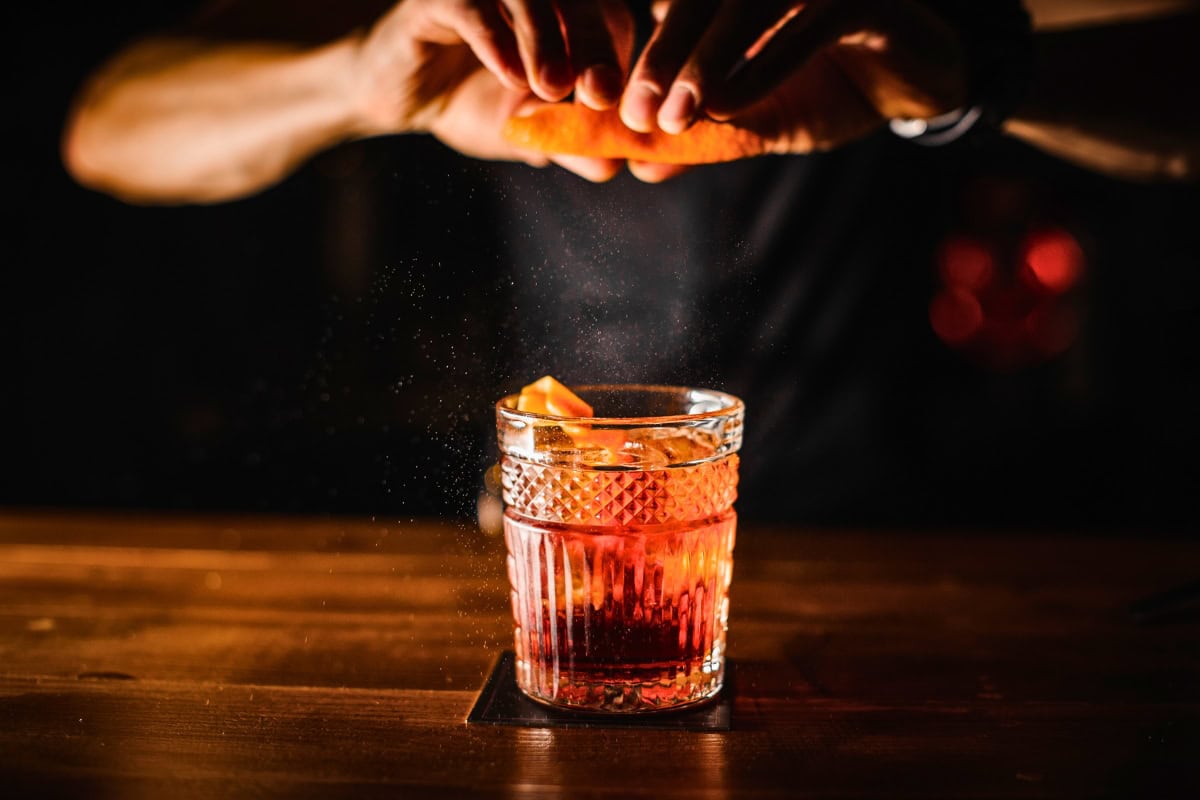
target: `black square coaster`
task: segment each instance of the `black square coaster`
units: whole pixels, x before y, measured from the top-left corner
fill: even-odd
[[[535,727],[633,728],[702,731],[727,731],[731,729],[732,715],[732,663],[727,660],[725,687],[716,698],[700,706],[662,713],[609,714],[563,711],[552,709],[530,700],[517,688],[515,678],[515,654],[504,650],[494,667],[467,719],[467,723]]]

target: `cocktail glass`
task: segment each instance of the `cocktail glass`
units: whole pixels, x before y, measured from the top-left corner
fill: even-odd
[[[504,398],[496,406],[505,515],[504,526],[514,623],[517,684],[528,697],[551,706],[606,712],[642,712],[677,708],[713,698],[722,688],[736,515],[734,509],[744,409],[740,399],[721,392],[679,386],[579,386],[573,391],[595,408],[596,417],[563,418],[517,410],[517,395]]]

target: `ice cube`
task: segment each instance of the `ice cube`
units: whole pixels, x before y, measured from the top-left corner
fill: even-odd
[[[621,449],[618,454],[623,463],[647,468],[662,467],[669,465],[671,461],[667,453],[652,442],[642,441],[627,441]]]
[[[716,453],[716,441],[714,435],[703,430],[670,428],[646,428],[630,431],[629,442],[621,452],[638,452],[639,456],[638,461],[655,466],[669,464],[676,464],[709,458]]]
[[[597,428],[588,423],[571,423],[563,425],[563,430],[572,440],[579,454],[576,460],[580,463],[600,465],[612,465],[622,463],[627,460],[620,457],[619,453],[626,442],[626,433],[618,429]]]
[[[629,430],[598,428],[586,423],[570,423],[561,425],[538,425],[533,428],[534,450],[543,453],[552,453],[556,461],[585,466],[623,466],[649,468],[660,468],[709,458],[716,453],[716,437],[709,432],[695,429],[661,428],[637,428]]]
[[[555,452],[565,450],[573,450],[576,446],[572,437],[566,434],[559,425],[536,424],[533,428],[533,442],[535,450],[541,452]]]

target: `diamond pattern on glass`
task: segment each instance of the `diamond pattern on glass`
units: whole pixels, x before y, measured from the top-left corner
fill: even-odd
[[[691,466],[652,470],[590,470],[537,464],[509,457],[502,459],[502,484],[505,503],[517,513],[540,521],[592,525],[633,525],[695,520],[717,515],[730,507],[736,498],[738,456],[732,455],[720,459]]]

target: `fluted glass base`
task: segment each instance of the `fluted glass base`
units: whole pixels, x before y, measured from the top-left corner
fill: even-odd
[[[511,508],[506,512],[505,525],[515,631],[517,685],[532,698],[556,706],[607,712],[638,712],[676,708],[710,699],[720,691],[724,677],[724,655],[736,517],[732,509],[701,520],[615,527],[548,523],[524,517]]]

